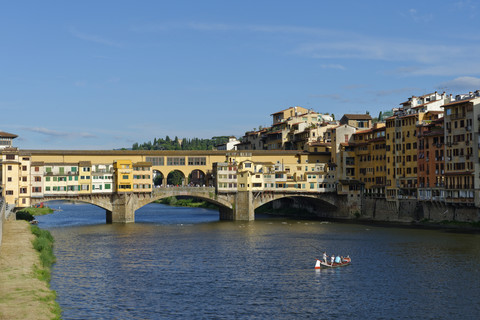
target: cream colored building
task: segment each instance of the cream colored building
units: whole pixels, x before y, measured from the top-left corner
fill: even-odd
[[[113,177],[114,171],[113,164],[96,164],[92,166],[91,176],[92,182],[92,193],[113,193],[114,185],[114,181]],[[151,178],[149,182],[151,184]]]
[[[444,105],[445,154],[446,155],[445,172],[445,195],[447,203],[460,204],[466,204],[480,206],[480,179],[479,174],[480,170],[479,166],[480,124],[480,91],[463,95],[459,95],[455,97],[455,101]]]
[[[2,153],[2,169],[1,182],[2,194],[5,199],[6,203],[11,204],[20,205],[19,199],[20,189],[19,191],[20,179],[20,169],[21,165],[20,158],[21,158],[16,151],[16,148],[5,148]]]
[[[352,149],[348,144],[351,140],[352,136],[357,130],[357,128],[347,124],[344,124],[331,128],[332,135],[331,150],[332,161],[336,168],[336,176],[338,180],[343,180],[354,179],[355,175],[355,158],[353,153],[351,153]]]
[[[0,132],[0,150],[6,148],[11,148],[12,146],[12,140],[18,137],[17,135],[1,131]]]
[[[147,162],[137,162],[132,164],[133,168],[133,191],[138,192],[148,193],[152,191],[152,179],[153,179],[151,163]]]
[[[318,153],[317,155],[305,153],[301,153],[288,155],[284,154],[278,157],[265,157],[257,156],[253,157],[251,153],[245,152],[239,152],[228,155],[225,163],[217,163],[214,167],[216,179],[216,187],[218,192],[227,192],[245,191],[250,190],[254,192],[283,191],[314,192],[335,192],[335,174],[334,167],[328,164],[330,156],[328,152]],[[269,159],[275,161],[263,161]]]

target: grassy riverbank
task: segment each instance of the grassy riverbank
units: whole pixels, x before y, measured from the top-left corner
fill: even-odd
[[[36,227],[32,229],[26,221],[6,221],[4,227],[3,241],[0,250],[0,282],[1,286],[0,295],[0,319],[19,319],[26,320],[61,319],[61,313],[59,305],[55,302],[56,294],[49,287],[48,281],[50,277],[50,267],[55,260],[52,252],[53,239],[49,233]],[[34,245],[38,250],[34,249]]]
[[[25,208],[18,211],[17,213],[27,213],[32,215],[33,216],[39,216],[53,213],[55,211],[49,207],[28,207],[30,208]]]
[[[30,221],[34,220],[34,216],[39,216],[53,213],[55,211],[54,210],[48,207],[28,207],[30,208],[25,208],[20,210],[16,212],[16,219],[19,220],[23,220]]]
[[[41,267],[36,267],[35,271],[39,279],[45,281],[49,282],[51,275],[51,268],[56,259],[53,253],[53,246],[54,240],[50,232],[47,230],[40,229],[39,227],[33,225],[29,227],[31,227],[31,232],[37,237],[32,241],[34,249],[38,251],[41,263]]]

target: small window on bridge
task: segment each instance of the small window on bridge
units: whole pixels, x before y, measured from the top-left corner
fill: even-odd
[[[170,166],[181,166],[185,165],[185,157],[167,157],[167,165]]]
[[[188,165],[206,165],[206,157],[188,157]]]
[[[146,162],[151,162],[152,164],[152,166],[163,166],[164,164],[164,157],[146,157]]]

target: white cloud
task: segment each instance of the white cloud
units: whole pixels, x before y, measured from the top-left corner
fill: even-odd
[[[106,39],[97,35],[87,34],[78,31],[74,28],[70,28],[70,33],[77,38],[85,41],[92,42],[108,46],[117,47],[121,47],[123,46],[119,43],[108,39]]]
[[[324,69],[331,69],[346,70],[346,67],[342,66],[344,65],[336,64],[323,64],[319,66]]]
[[[74,138],[97,138],[97,136],[93,134],[89,133],[81,132],[77,133],[73,132],[63,132],[50,129],[42,127],[33,127],[31,128],[23,128],[24,130],[32,132],[37,133],[50,137]]]
[[[480,89],[480,78],[473,77],[467,76],[462,76],[464,77],[459,77],[452,80],[441,83],[437,86],[437,88],[447,90],[456,90],[469,91],[476,90]]]
[[[393,74],[394,73],[405,75],[419,75],[448,76],[455,76],[465,74],[475,75],[476,74],[480,74],[480,62],[470,60],[470,58],[465,57],[463,62],[460,56],[457,60],[452,56],[450,63],[446,60],[445,63],[425,66],[418,65],[414,67],[404,67],[394,70]]]
[[[64,136],[65,134],[65,133],[53,130],[47,128],[39,127],[35,127],[31,128],[26,128],[26,130],[33,132],[42,134],[48,136]]]
[[[412,87],[404,87],[406,88],[402,88],[387,90],[382,90],[374,92],[372,93],[379,97],[394,95],[399,94],[409,93],[421,90],[423,89]]]
[[[480,44],[470,39],[465,39],[458,35],[451,39],[444,39],[440,42],[433,40],[416,40],[388,37],[388,38],[372,36],[330,29],[302,27],[283,25],[236,25],[220,23],[207,23],[192,22],[188,23],[174,23],[137,27],[133,30],[141,32],[152,32],[179,29],[188,29],[203,32],[252,32],[262,34],[270,34],[274,33],[289,36],[292,44],[289,54],[322,60],[341,59],[381,61],[402,63],[407,66],[393,70],[384,70],[383,73],[393,73],[407,76],[418,75],[456,75],[465,74],[465,70],[471,70],[470,74],[480,74],[480,66],[477,62],[480,55]],[[420,21],[427,21],[434,18],[427,14],[421,14],[415,9],[410,9],[408,13],[411,18]],[[324,63],[320,67],[343,70],[347,69],[342,64]]]
[[[425,14],[420,14],[417,9],[410,9],[408,12],[408,16],[415,22],[430,22],[432,19],[433,21],[433,16],[431,13]]]
[[[108,79],[107,82],[108,83],[116,83],[120,82],[121,79],[118,77],[112,77]]]
[[[346,95],[340,94],[319,94],[317,95],[312,95],[309,97],[316,98],[323,98],[337,101],[343,103],[349,103],[353,101],[345,96]]]
[[[150,24],[132,27],[131,30],[135,32],[154,32],[162,32],[179,29],[187,29],[200,31],[215,32],[238,31],[265,33],[298,34],[324,36],[338,36],[346,33],[333,30],[317,28],[303,27],[284,25],[251,25],[216,23],[192,22],[187,22],[185,23],[172,23]]]
[[[459,9],[464,10],[462,9],[471,10],[475,10],[476,8],[476,6],[474,2],[470,0],[462,0],[454,3],[454,6],[458,8]]]
[[[298,47],[294,52],[300,55],[309,56],[313,58],[324,59],[347,59],[370,60],[395,61],[406,61],[427,64],[432,64],[447,61],[450,59],[458,57],[474,57],[474,53],[480,53],[480,46],[471,46],[467,47],[439,45],[435,44],[419,43],[412,41],[390,40],[386,40],[379,38],[358,38],[356,39],[347,39],[331,41],[321,41],[309,43]]]
[[[74,84],[74,86],[79,87],[85,87],[87,83],[85,82],[87,81],[76,81]]]
[[[362,89],[368,87],[366,84],[349,84],[351,85],[346,85],[342,87],[343,89],[347,90],[351,90]]]

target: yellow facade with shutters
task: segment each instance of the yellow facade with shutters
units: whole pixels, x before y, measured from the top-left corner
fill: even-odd
[[[358,131],[353,135],[353,142],[355,153],[355,165],[356,179],[363,183],[364,183],[364,193],[367,195],[377,197],[385,197],[386,155],[386,149],[385,128],[384,124],[379,123],[374,128],[366,130]]]
[[[133,162],[130,160],[119,160],[114,162],[114,172],[115,190],[117,193],[132,192],[133,190]]]
[[[386,120],[386,136],[387,158],[387,199],[393,200],[398,199],[416,199],[417,195],[417,136],[416,137],[417,124],[422,122],[425,114],[426,113],[420,112],[401,116],[395,116],[391,117]]]

